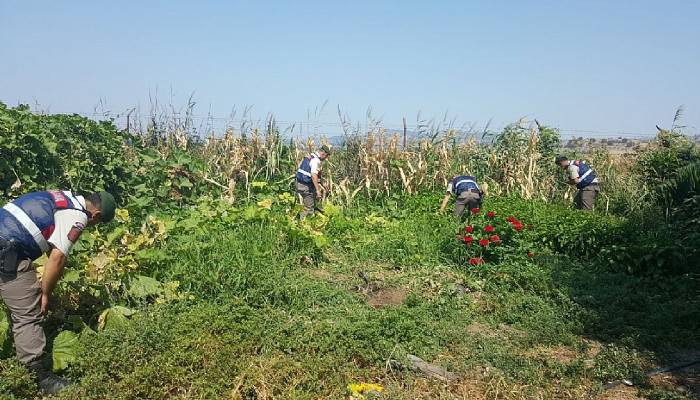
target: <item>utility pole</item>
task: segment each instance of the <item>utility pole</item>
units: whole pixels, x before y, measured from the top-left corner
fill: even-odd
[[[130,133],[130,117],[131,113],[135,110],[135,108],[131,108],[133,109],[130,109],[126,116],[127,121],[126,128],[127,133]]]
[[[403,148],[404,152],[406,150],[407,140],[407,125],[405,115],[403,118]]]

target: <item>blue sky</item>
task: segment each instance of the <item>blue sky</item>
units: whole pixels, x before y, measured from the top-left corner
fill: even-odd
[[[328,103],[317,120],[337,123],[337,104],[353,119],[363,121],[369,105],[390,127],[399,125],[404,114],[412,125],[419,111],[424,118],[449,115],[461,122],[485,123],[491,118],[496,127],[526,116],[560,128],[610,132],[653,133],[655,124],[669,126],[677,105],[685,105],[684,123],[694,135],[700,129],[700,1],[358,1],[132,1],[98,2],[92,1],[48,2],[0,0],[0,102],[37,104],[53,112],[91,113],[100,101],[115,113],[136,105],[147,111],[150,96],[180,108],[193,93],[199,115],[228,116],[233,107],[252,106],[252,114],[261,118],[271,111],[282,121],[305,121],[309,111]]]

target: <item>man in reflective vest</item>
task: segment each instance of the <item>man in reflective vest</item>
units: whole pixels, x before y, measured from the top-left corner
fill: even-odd
[[[322,163],[330,154],[330,148],[324,144],[318,152],[315,152],[302,160],[296,173],[296,190],[301,198],[303,209],[300,215],[301,219],[313,214],[316,208],[316,201],[321,199],[325,191],[324,187],[320,184],[321,168]]]
[[[456,217],[461,217],[464,212],[465,208],[470,210],[474,208],[479,208],[482,202],[483,194],[478,185],[474,176],[456,176],[448,183],[445,195],[440,208],[440,212],[443,212],[446,207],[452,194],[456,196],[455,205],[453,215]]]
[[[10,314],[17,358],[35,373],[40,390],[47,395],[57,393],[68,385],[67,381],[54,375],[49,367],[50,357],[45,357],[46,340],[41,321],[47,312],[51,295],[62,273],[68,254],[86,226],[90,226],[98,222],[110,222],[114,217],[116,206],[114,197],[105,191],[85,197],[75,195],[69,191],[50,190],[30,193],[21,196],[0,209],[0,294]],[[41,281],[38,280],[33,262],[43,254],[48,255]]]
[[[595,199],[600,191],[599,180],[594,170],[584,162],[577,160],[570,161],[564,156],[557,156],[554,161],[558,166],[567,171],[568,181],[569,185],[575,185],[578,190],[574,200],[575,209],[589,210],[593,210]]]

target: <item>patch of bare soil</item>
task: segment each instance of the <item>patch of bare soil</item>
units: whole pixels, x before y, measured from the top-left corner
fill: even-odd
[[[644,400],[644,397],[639,396],[639,389],[631,386],[622,385],[615,388],[606,391],[596,396],[595,400]]]
[[[423,377],[417,378],[412,382],[409,387],[404,388],[400,396],[386,398],[407,399],[415,400],[418,399],[457,399],[484,400],[488,398],[485,383],[477,376],[468,376],[460,379],[449,384],[433,379]]]
[[[449,391],[461,399],[467,399],[480,400],[487,399],[487,391],[484,383],[478,376],[467,376],[449,386]]]
[[[621,385],[606,391],[595,397],[595,400],[644,400],[644,397],[639,396],[639,392],[638,388]]]
[[[587,345],[586,354],[586,358],[589,359],[593,359],[599,354],[602,349],[603,345],[601,342],[595,340],[585,339],[584,340],[585,344]]]
[[[523,332],[506,324],[501,324],[496,328],[491,327],[485,324],[478,322],[473,322],[466,328],[466,332],[471,335],[479,335],[491,338],[511,336],[520,336],[524,334]]]
[[[467,327],[466,332],[471,335],[481,335],[487,337],[497,337],[498,335],[494,329],[487,325],[477,322],[473,322]]]
[[[479,290],[473,291],[466,289],[465,291],[461,291],[457,292],[457,295],[467,297],[475,307],[485,313],[489,313],[493,311],[493,306],[489,304],[489,302],[485,292]]]
[[[683,368],[668,372],[652,375],[650,378],[651,385],[656,388],[678,393],[692,398],[696,398],[700,399],[700,365],[694,365],[689,367]],[[639,388],[620,385],[600,394],[595,400],[615,400],[644,399],[639,394]],[[694,361],[694,358],[689,359]]]
[[[651,381],[654,386],[668,390],[672,390],[684,394],[692,395],[700,399],[700,365],[696,365],[688,368],[658,375],[651,377]]]
[[[476,304],[479,306],[483,305],[484,299],[484,294],[486,294],[482,291],[470,291],[472,292],[468,292],[467,296]]]
[[[406,299],[408,292],[407,288],[396,287],[398,288],[385,288],[372,291],[367,294],[368,299],[367,300],[368,304],[373,307],[378,309],[386,306],[395,305],[401,305]]]
[[[575,350],[565,346],[545,347],[547,346],[537,346],[525,352],[524,355],[531,357],[553,360],[563,364],[569,364],[577,358],[578,354]]]
[[[525,332],[522,331],[507,324],[503,323],[500,323],[498,327],[499,331],[511,336],[524,336]]]
[[[467,290],[461,294],[469,299],[480,314],[489,314],[493,313],[496,309],[496,303],[490,300],[486,293],[482,291],[471,291]]]

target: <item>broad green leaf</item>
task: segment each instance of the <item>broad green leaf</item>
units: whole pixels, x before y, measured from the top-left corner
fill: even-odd
[[[188,179],[184,177],[180,177],[177,182],[177,186],[181,188],[189,188],[193,187],[192,183]]]
[[[67,283],[76,282],[80,279],[80,275],[79,271],[72,269],[68,270],[67,269],[63,276],[62,281]]]
[[[144,162],[148,164],[152,164],[161,159],[160,158],[154,151],[147,151],[141,153],[141,156]]]
[[[106,239],[105,246],[109,246],[116,240],[121,238],[127,230],[124,226],[120,226],[108,234],[107,233]]]
[[[148,297],[160,296],[164,291],[162,283],[155,279],[147,276],[137,275],[131,279],[131,282],[127,293],[131,296],[138,299],[144,299]]]
[[[68,365],[76,360],[78,350],[80,345],[78,336],[76,333],[69,331],[63,331],[54,339],[52,356],[53,364],[53,370],[58,371],[66,369]]]
[[[103,311],[98,319],[98,330],[101,331],[113,329],[123,329],[129,325],[128,317],[134,314],[136,312],[123,306],[114,306]]]
[[[324,214],[329,217],[332,217],[340,215],[342,211],[342,207],[339,206],[331,203],[327,203],[323,205]]]
[[[258,208],[252,205],[247,207],[243,210],[243,218],[247,220],[253,219],[257,216],[258,212]]]
[[[322,235],[314,235],[313,237],[313,241],[315,245],[317,248],[321,248],[325,247],[328,243],[328,239],[326,236]]]
[[[54,155],[56,154],[56,150],[58,145],[56,142],[49,140],[44,140],[43,142],[49,154]]]
[[[117,305],[110,308],[116,312],[118,312],[127,317],[129,317],[135,314],[136,314],[136,310],[131,309],[126,307]]]

